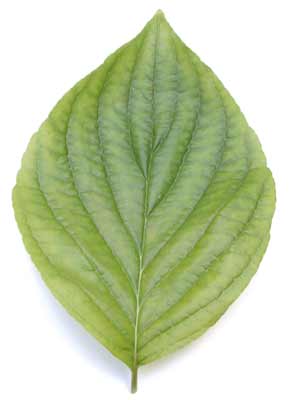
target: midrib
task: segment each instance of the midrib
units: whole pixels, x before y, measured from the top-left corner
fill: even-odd
[[[137,288],[136,299],[136,316],[135,320],[134,341],[133,359],[132,374],[132,378],[131,389],[133,393],[137,391],[137,382],[138,360],[138,341],[139,321],[141,301],[140,297],[142,277],[144,268],[144,254],[146,238],[147,226],[148,222],[149,204],[149,184],[152,166],[153,156],[153,152],[155,133],[155,123],[154,119],[155,107],[155,79],[156,73],[157,53],[159,34],[159,20],[156,20],[155,44],[154,49],[153,75],[152,78],[152,120],[153,124],[152,128],[151,143],[150,151],[147,169],[145,176],[145,185],[144,208],[144,217],[140,249],[139,254],[139,271]]]

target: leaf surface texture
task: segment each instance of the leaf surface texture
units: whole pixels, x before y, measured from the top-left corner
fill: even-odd
[[[16,217],[26,247],[46,283],[56,297],[77,320],[108,349],[134,371],[141,365],[151,362],[189,343],[214,324],[247,285],[256,271],[267,246],[275,202],[274,183],[258,140],[233,99],[214,74],[177,36],[162,15],[158,12],[140,34],[113,54],[98,68],[81,81],[62,98],[31,140],[23,159],[13,196]]]

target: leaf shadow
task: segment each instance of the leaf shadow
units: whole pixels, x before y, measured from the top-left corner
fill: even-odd
[[[127,385],[129,380],[129,368],[116,358],[92,336],[72,317],[68,313],[65,309],[50,292],[41,277],[41,276],[30,259],[31,269],[33,272],[33,279],[38,287],[41,296],[40,300],[42,304],[46,309],[47,316],[52,324],[54,324],[59,334],[66,338],[66,343],[72,348],[77,351],[79,355],[91,363],[95,368],[104,370],[109,376],[114,376],[125,385]]]

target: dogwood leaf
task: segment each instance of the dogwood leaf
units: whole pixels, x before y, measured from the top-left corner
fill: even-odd
[[[176,35],[159,11],[137,37],[114,53],[98,68],[81,81],[63,97],[31,140],[23,159],[13,196],[16,218],[26,247],[46,284],[71,315],[111,352],[132,370],[132,391],[136,391],[138,367],[167,355],[197,338],[216,322],[247,285],[256,271],[267,246],[275,202],[274,183],[258,140],[233,99],[214,74]]]

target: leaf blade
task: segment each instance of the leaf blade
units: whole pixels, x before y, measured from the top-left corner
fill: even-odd
[[[138,36],[107,59],[104,64],[70,90],[57,105],[31,141],[26,152],[13,194],[16,218],[26,246],[43,278],[55,296],[78,321],[117,357],[133,370],[133,391],[136,385],[137,368],[179,348],[200,335],[216,322],[246,286],[256,270],[267,246],[275,202],[274,183],[259,142],[232,98],[212,71],[178,38],[161,13],[157,13]]]

